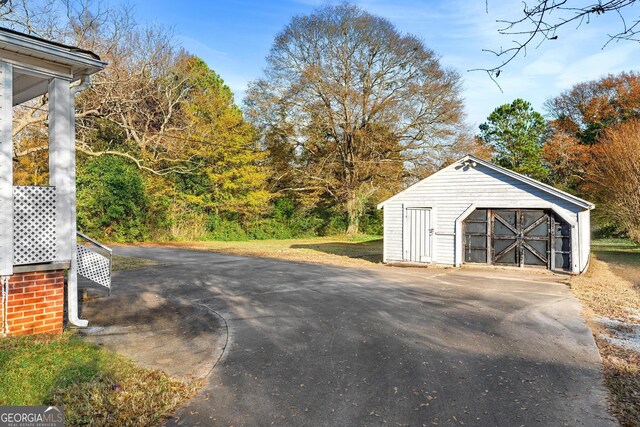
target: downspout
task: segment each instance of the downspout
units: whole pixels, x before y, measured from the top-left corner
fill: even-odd
[[[9,276],[0,276],[0,282],[2,290],[2,314],[1,324],[2,336],[5,337],[9,334],[8,319],[8,309],[9,287]]]
[[[71,124],[72,136],[71,140],[74,145],[74,164],[72,170],[73,175],[72,179],[73,191],[72,216],[73,243],[71,250],[71,259],[70,268],[68,273],[67,290],[68,320],[71,325],[78,327],[84,327],[88,326],[88,321],[79,318],[78,311],[77,260],[77,251],[76,232],[77,228],[75,184],[76,183],[75,166],[75,96],[80,92],[85,90],[90,87],[91,81],[89,75],[82,75],[80,83],[70,88],[71,100],[72,107],[70,113],[72,116]]]
[[[74,86],[70,89],[72,97],[75,97],[75,95],[89,88],[91,84],[91,79],[90,75],[82,75],[80,82],[78,85]]]

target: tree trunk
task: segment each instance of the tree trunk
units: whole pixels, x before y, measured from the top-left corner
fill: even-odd
[[[360,206],[358,195],[356,191],[355,191],[349,195],[346,205],[348,217],[348,224],[346,232],[347,235],[352,236],[357,235],[359,232]]]

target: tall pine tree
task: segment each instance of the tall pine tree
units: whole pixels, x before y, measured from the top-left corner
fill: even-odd
[[[499,165],[536,179],[543,180],[547,177],[548,173],[543,164],[541,155],[544,138],[548,128],[547,123],[541,114],[532,109],[530,102],[520,99],[516,99],[510,104],[505,104],[495,109],[488,117],[487,122],[480,124],[480,138],[494,149],[493,162]]]

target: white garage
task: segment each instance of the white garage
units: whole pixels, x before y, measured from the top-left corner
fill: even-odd
[[[384,263],[430,263],[457,266],[467,263],[542,268],[581,274],[588,265],[590,249],[590,211],[594,208],[593,204],[530,178],[468,155],[379,204],[378,209],[384,209]]]

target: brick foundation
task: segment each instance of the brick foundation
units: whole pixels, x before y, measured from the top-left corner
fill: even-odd
[[[7,308],[7,312],[8,336],[21,335],[30,335],[43,333],[52,334],[61,334],[63,327],[64,293],[64,270],[54,270],[50,271],[17,273],[9,278]],[[4,323],[5,318],[3,313],[4,307],[0,307],[0,317]]]

